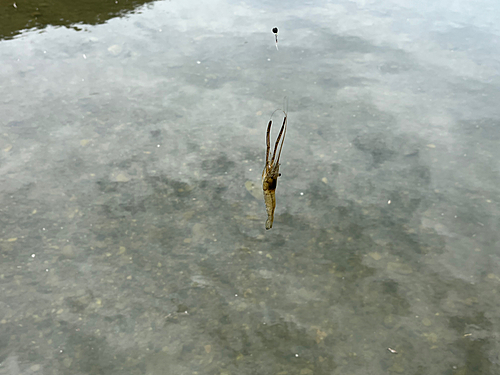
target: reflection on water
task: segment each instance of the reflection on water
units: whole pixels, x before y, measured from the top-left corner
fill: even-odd
[[[88,26],[104,23],[110,19],[117,16],[122,16],[148,1],[128,0],[101,1],[99,0],[87,0],[83,2],[78,2],[63,0],[53,0],[41,1],[23,0],[19,1],[4,2],[2,12],[0,12],[0,39],[9,39],[26,29],[30,29],[35,28],[39,29],[44,28],[49,25],[56,26],[64,26],[71,27],[76,30],[88,30]]]
[[[432,3],[415,10],[413,4],[318,3],[284,9],[265,4],[222,3],[195,6],[161,1],[137,14],[89,28],[87,33],[52,26],[44,33],[24,33],[21,37],[1,42],[0,217],[0,374],[8,374],[414,374],[498,374],[499,268],[497,229],[499,225],[498,64],[494,41],[498,34],[486,1],[481,11],[456,6],[449,12]],[[290,99],[287,144],[283,151],[274,228],[266,232],[260,177],[265,159],[264,139],[268,117],[286,96]],[[280,29],[279,52],[271,30],[276,25]]]

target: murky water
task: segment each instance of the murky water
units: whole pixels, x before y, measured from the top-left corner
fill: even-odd
[[[494,0],[477,2],[387,2],[349,1],[282,4],[215,1],[206,3],[164,1],[152,3],[99,25],[70,28],[47,26],[0,42],[0,374],[268,374],[333,375],[368,374],[455,375],[500,373],[500,295],[499,221],[500,183],[500,93],[500,28],[497,21],[500,7]],[[266,212],[259,188],[265,153],[265,130],[271,111],[282,106],[285,95],[289,101],[289,126],[283,152],[274,228],[265,231]],[[272,27],[279,27],[279,51],[275,49]]]

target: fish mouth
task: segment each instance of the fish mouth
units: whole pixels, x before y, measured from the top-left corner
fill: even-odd
[[[269,219],[267,219],[266,222],[266,230],[268,230],[272,228],[272,221]]]

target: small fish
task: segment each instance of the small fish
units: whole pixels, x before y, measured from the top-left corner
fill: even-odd
[[[287,112],[283,110],[284,117],[282,126],[277,138],[271,159],[269,159],[270,153],[270,140],[272,121],[272,116],[268,123],[266,135],[266,143],[267,147],[266,152],[266,164],[262,176],[264,199],[268,218],[266,222],[266,230],[271,229],[273,224],[275,207],[276,207],[275,190],[276,190],[278,177],[282,175],[279,172],[279,161],[285,137],[287,124]],[[277,158],[276,156],[277,150],[278,151]]]

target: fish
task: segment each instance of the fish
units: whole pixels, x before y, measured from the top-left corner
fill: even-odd
[[[268,217],[265,226],[266,230],[272,229],[274,218],[274,213],[276,205],[275,190],[276,192],[278,177],[282,176],[279,171],[280,165],[280,157],[286,133],[287,125],[287,113],[284,109],[282,111],[284,115],[283,123],[277,138],[272,155],[270,160],[270,141],[272,122],[272,116],[278,110],[274,111],[267,126],[266,137],[266,163],[262,175],[262,184],[267,215]]]

